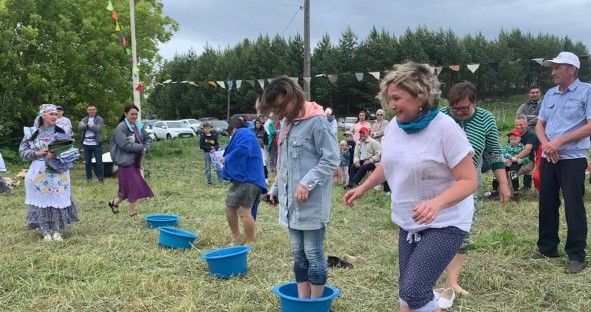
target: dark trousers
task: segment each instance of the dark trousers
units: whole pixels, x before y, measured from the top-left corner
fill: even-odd
[[[85,162],[85,169],[87,181],[92,179],[92,158],[94,157],[96,161],[96,167],[95,173],[100,182],[104,177],[104,172],[102,158],[102,144],[96,145],[83,145],[83,149]]]
[[[349,175],[350,179],[349,181],[349,185],[354,186],[355,186],[364,178],[368,171],[374,170],[376,168],[375,164],[371,163],[372,162],[366,163],[366,161],[361,159],[360,163],[360,167],[358,169],[354,164],[349,167]]]
[[[531,189],[532,185],[532,175],[524,175],[523,178],[523,184],[524,188],[529,189]]]
[[[586,246],[587,228],[586,212],[584,205],[584,192],[585,170],[587,166],[587,162],[585,158],[562,160],[555,164],[550,163],[547,159],[542,158],[540,172],[541,188],[539,194],[539,236],[537,244],[539,251],[544,254],[556,253],[559,242],[558,230],[559,226],[559,208],[561,204],[559,194],[561,190],[565,205],[565,214],[567,225],[567,237],[565,247],[565,252],[571,260],[584,261],[586,256],[585,250]]]

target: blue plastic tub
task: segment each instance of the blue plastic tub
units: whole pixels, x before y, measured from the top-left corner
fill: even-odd
[[[243,245],[245,246],[235,246],[212,250],[207,252],[200,257],[207,261],[209,270],[212,275],[217,278],[226,278],[243,275],[247,272],[247,253],[251,250],[251,246]]]
[[[148,228],[158,228],[163,226],[167,226],[174,227],[178,225],[179,216],[178,215],[166,214],[151,214],[144,217],[147,223]]]
[[[281,306],[281,311],[286,312],[309,311],[322,312],[326,312],[330,311],[332,302],[334,298],[340,295],[340,290],[329,285],[325,285],[323,296],[319,298],[311,299],[302,299],[298,298],[297,287],[296,281],[278,285],[273,288],[273,292],[279,297]]]
[[[193,242],[198,236],[197,234],[183,230],[172,227],[160,227],[159,229],[160,231],[159,244],[166,247],[174,249],[184,249],[191,248]]]

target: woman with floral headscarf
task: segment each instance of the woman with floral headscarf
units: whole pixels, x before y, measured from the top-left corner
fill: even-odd
[[[72,197],[69,169],[64,165],[57,171],[48,165],[60,162],[57,157],[50,149],[50,144],[59,141],[67,141],[72,138],[61,128],[55,125],[58,115],[56,106],[52,104],[42,104],[39,110],[39,116],[35,121],[32,133],[26,134],[19,147],[19,153],[22,158],[31,162],[25,181],[25,202],[28,207],[26,221],[29,229],[37,229],[43,236],[43,241],[59,241],[63,240],[61,233],[69,223],[78,222],[77,207]]]

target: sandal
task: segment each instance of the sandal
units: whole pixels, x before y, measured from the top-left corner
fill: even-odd
[[[112,200],[108,202],[108,205],[111,209],[114,214],[119,213],[118,206],[119,208],[119,206],[115,204],[115,199],[112,199]]]

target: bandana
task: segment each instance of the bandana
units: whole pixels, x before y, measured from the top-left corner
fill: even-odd
[[[57,106],[53,104],[42,104],[39,108],[39,116],[40,116],[46,113],[56,112],[57,114]]]

